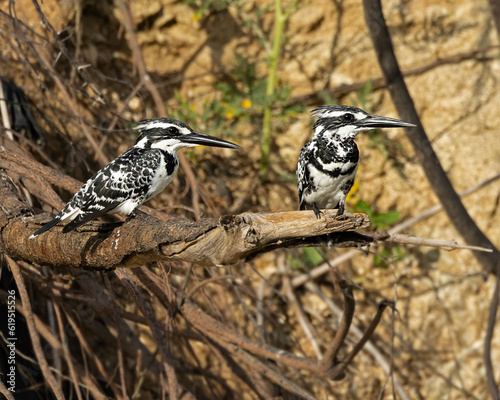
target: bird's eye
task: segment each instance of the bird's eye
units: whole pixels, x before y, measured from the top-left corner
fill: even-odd
[[[180,134],[180,133],[178,129],[178,128],[171,126],[172,127],[168,127],[167,130],[168,134],[175,136],[181,135]]]
[[[346,122],[353,122],[354,120],[355,119],[353,114],[347,113],[343,115],[343,121]]]

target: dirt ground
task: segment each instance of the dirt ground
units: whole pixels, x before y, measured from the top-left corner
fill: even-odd
[[[245,149],[240,153],[199,148],[185,153],[202,190],[201,215],[215,217],[227,213],[293,210],[298,208],[294,172],[300,149],[312,135],[311,109],[332,102],[359,106],[376,114],[398,118],[387,89],[367,86],[328,98],[326,91],[382,77],[365,23],[361,0],[310,0],[297,3],[287,23],[277,75],[279,87],[287,87],[286,98],[273,110],[271,171],[265,181],[259,180],[261,116],[257,88],[251,93],[238,72],[240,63],[254,67],[255,81],[267,78],[274,16],[274,2],[266,1],[213,1],[206,11],[201,1],[130,0],[133,22],[147,71],[162,97],[168,115],[196,115],[200,130],[214,128],[214,118],[202,120],[209,104],[218,104],[223,115],[220,131],[205,132],[235,141]],[[483,349],[489,310],[496,279],[484,275],[471,250],[446,251],[429,247],[383,245],[371,248],[368,256],[361,251],[338,266],[340,273],[354,283],[358,305],[353,324],[363,330],[375,313],[377,302],[385,298],[396,300],[398,313],[387,312],[369,345],[354,361],[342,382],[321,382],[301,371],[290,371],[288,375],[320,399],[360,399],[393,398],[389,366],[401,386],[395,389],[397,398],[420,399],[488,399]],[[441,162],[459,194],[500,172],[500,139],[499,42],[487,1],[439,0],[383,0],[383,8],[400,66],[424,127]],[[101,94],[104,106],[88,102],[78,110],[64,110],[88,120],[90,128],[109,160],[131,145],[133,137],[104,133],[115,114],[131,122],[159,115],[154,101],[143,88],[134,94],[138,73],[124,28],[122,13],[113,2],[43,0],[41,7],[52,27],[68,39],[68,47],[80,65],[85,66],[95,86],[88,86],[89,98]],[[439,204],[402,129],[357,136],[361,157],[357,188],[348,205],[352,211],[357,199],[368,203],[374,213],[399,212],[399,223],[404,222]],[[1,46],[1,74],[15,81],[38,106],[35,115],[44,115],[40,123],[46,134],[44,152],[57,168],[83,181],[101,165],[78,122],[55,118],[66,99],[56,83],[28,78],[17,55],[7,46]],[[277,251],[233,267],[232,273],[251,278],[248,289],[257,293],[264,280],[292,279],[321,263],[308,266],[303,250]],[[473,219],[494,244],[500,247],[500,179],[463,198]],[[304,332],[294,308],[270,303],[271,311],[287,321],[287,335],[275,327],[265,332],[267,343],[316,359],[315,343]],[[340,319],[310,287],[295,287],[321,349]],[[401,233],[432,239],[452,239],[465,244],[442,210],[411,225]],[[177,181],[148,205],[191,218],[200,216],[178,206],[192,207],[191,198],[184,195],[185,175],[181,172]],[[17,0],[17,17],[43,36],[46,28],[29,0]],[[244,307],[232,297],[231,310],[234,326],[251,337],[257,333],[247,326]],[[249,102],[231,109],[230,92],[219,85],[229,81],[248,96]],[[500,343],[497,323],[492,350],[496,381],[500,383]],[[71,71],[71,66],[54,62],[58,55],[46,52],[55,71]],[[199,356],[208,365],[215,362],[205,347],[199,346]],[[349,249],[323,249],[330,261]],[[315,282],[330,294],[328,272]],[[256,307],[249,296],[244,302],[251,311]],[[283,116],[282,112],[298,102],[299,107]],[[220,376],[232,376],[221,366]],[[351,329],[349,343],[353,345],[355,336]],[[8,2],[3,0],[1,10],[6,11]],[[238,382],[229,380],[230,387],[238,387]],[[311,93],[317,96],[296,101]]]

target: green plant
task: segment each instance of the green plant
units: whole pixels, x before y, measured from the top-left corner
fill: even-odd
[[[188,5],[192,7],[195,11],[194,19],[197,20],[201,18],[208,10],[213,9],[217,11],[222,11],[226,9],[233,3],[229,0],[183,0],[183,3]]]
[[[276,89],[277,75],[277,70],[279,62],[282,44],[283,34],[286,22],[290,17],[299,0],[293,0],[284,12],[282,4],[282,0],[275,0],[275,6],[274,11],[275,15],[273,44],[269,61],[269,74],[267,79],[266,92],[266,98],[262,128],[261,145],[261,156],[260,169],[261,177],[266,177],[269,167],[269,158],[271,139],[271,123],[272,99]]]
[[[372,98],[373,88],[371,80],[368,80],[365,85],[356,91],[356,97],[351,97],[351,101],[353,105],[364,110],[369,113],[373,113],[374,104]]]
[[[200,124],[208,131],[216,131],[229,137],[234,135],[236,125],[242,123],[249,123],[256,129],[261,126],[260,145],[261,154],[260,167],[261,178],[267,176],[272,138],[271,126],[274,134],[294,119],[299,112],[303,111],[304,107],[299,105],[287,105],[291,91],[288,85],[280,83],[276,76],[283,42],[283,35],[286,22],[298,4],[298,0],[291,0],[285,10],[281,0],[276,0],[274,4],[274,22],[272,46],[261,28],[263,21],[262,16],[273,8],[272,4],[265,7],[254,5],[254,12],[250,14],[243,9],[244,1],[233,1],[225,0],[219,3],[215,0],[182,0],[187,4],[193,5],[197,13],[204,13],[211,8],[232,6],[245,26],[253,31],[269,55],[267,61],[269,73],[264,76],[258,76],[255,65],[240,54],[236,54],[234,64],[225,76],[215,86],[217,91],[214,96],[204,103],[202,113],[191,106],[181,95],[177,93],[178,106],[170,115],[176,116],[196,128]]]
[[[374,266],[377,268],[382,268],[386,269],[391,262],[395,262],[400,261],[407,257],[407,255],[399,245],[392,245],[385,248],[381,251],[374,255]]]
[[[325,260],[325,256],[322,254],[320,249],[313,247],[304,247],[302,250],[300,255],[295,255],[291,253],[287,253],[287,259],[291,270],[300,270],[304,268],[308,269],[312,269],[320,264]]]
[[[168,113],[173,117],[180,119],[197,129],[200,125],[209,132],[217,132],[234,140],[235,126],[241,123],[248,123],[256,127],[262,125],[266,107],[270,106],[274,109],[280,108],[279,121],[275,121],[274,126],[278,128],[280,123],[289,123],[304,108],[299,105],[287,106],[286,103],[290,96],[290,88],[286,85],[276,85],[271,101],[267,93],[267,87],[268,81],[266,77],[258,76],[256,72],[255,64],[249,63],[241,54],[235,54],[235,60],[226,79],[219,81],[215,86],[216,92],[211,98],[206,100],[203,104],[202,112],[196,110],[194,106],[178,92],[176,93],[177,101],[177,106]]]
[[[372,227],[376,228],[385,229],[389,226],[394,224],[398,222],[400,218],[400,213],[397,211],[393,211],[385,213],[377,213],[373,211],[370,205],[366,202],[362,200],[358,200],[355,204],[353,208],[353,212],[363,212],[367,214],[371,222]]]

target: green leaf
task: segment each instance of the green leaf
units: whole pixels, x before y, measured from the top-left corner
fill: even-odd
[[[374,226],[384,229],[391,225],[395,224],[399,221],[400,217],[400,213],[397,211],[391,211],[393,212],[374,214],[370,219],[371,221]]]
[[[302,260],[307,268],[310,269],[315,267],[323,262],[323,258],[317,249],[312,247],[306,247],[303,249]]]
[[[374,213],[370,205],[366,202],[362,200],[358,200],[353,208],[355,212],[362,212],[367,214],[371,222],[373,227],[378,228],[384,229],[398,222],[400,218],[400,213],[397,211],[393,211],[385,213]]]

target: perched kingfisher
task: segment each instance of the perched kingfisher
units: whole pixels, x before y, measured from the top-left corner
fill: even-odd
[[[176,120],[167,118],[157,118],[140,121],[135,128],[139,133],[137,143],[100,170],[85,183],[57,216],[34,233],[30,238],[34,238],[45,232],[60,222],[70,222],[63,228],[63,232],[68,232],[107,213],[118,213],[129,216],[139,206],[147,200],[159,194],[172,180],[178,168],[177,151],[181,148],[202,145],[225,148],[240,149],[240,146],[218,138],[196,132],[186,124]]]
[[[343,215],[346,197],[353,185],[358,167],[359,153],[357,146],[354,140],[359,132],[376,128],[411,127],[416,125],[395,119],[371,115],[356,107],[340,106],[322,106],[312,110],[312,115],[318,118],[314,126],[313,140],[306,144],[301,151],[297,167],[298,187],[300,206],[301,211],[311,206],[317,218],[321,217],[320,208],[327,209],[338,208],[336,217]]]

